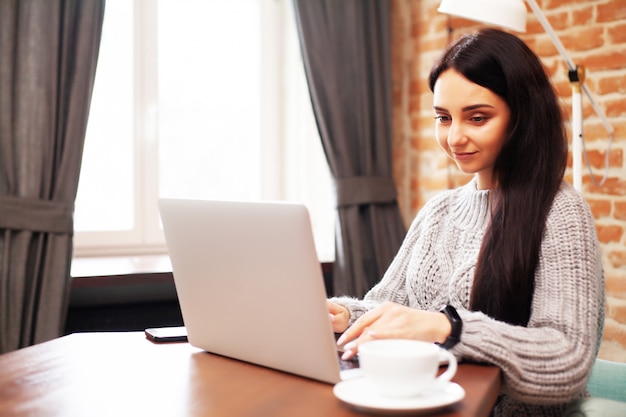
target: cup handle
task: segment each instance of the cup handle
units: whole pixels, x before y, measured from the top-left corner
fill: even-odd
[[[447,361],[447,367],[446,371],[437,377],[436,381],[437,385],[442,385],[449,382],[453,378],[456,373],[457,369],[457,361],[455,356],[450,352],[442,348],[440,354],[440,363],[442,360]]]

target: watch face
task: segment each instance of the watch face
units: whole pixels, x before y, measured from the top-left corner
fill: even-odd
[[[453,306],[449,305],[444,305],[440,311],[447,315],[447,316],[452,318],[456,320],[461,320],[459,315],[458,315],[457,311]]]

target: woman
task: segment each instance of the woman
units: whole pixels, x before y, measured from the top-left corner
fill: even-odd
[[[585,385],[599,348],[604,316],[604,278],[593,217],[582,196],[563,181],[567,158],[567,141],[558,101],[539,59],[518,37],[495,29],[487,29],[462,37],[450,46],[431,71],[429,82],[433,92],[437,140],[447,155],[455,161],[461,171],[475,175],[471,182],[460,188],[447,191],[429,201],[414,220],[397,255],[381,281],[361,300],[341,296],[327,301],[335,332],[344,332],[337,343],[345,345],[345,359],[357,354],[359,344],[377,338],[411,338],[439,343],[463,360],[491,363],[503,369],[503,387],[493,415],[512,416],[559,416],[570,401],[585,394]]]

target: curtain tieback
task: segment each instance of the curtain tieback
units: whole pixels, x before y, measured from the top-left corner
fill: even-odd
[[[73,234],[73,205],[69,205],[65,203],[39,199],[28,197],[20,197],[9,195],[0,195],[0,229],[23,230],[38,232],[44,232],[66,234]]]
[[[337,201],[337,207],[356,205],[379,203],[387,203],[396,201],[397,196],[397,192],[395,184],[392,178],[388,177],[370,176],[356,176],[354,177],[337,178],[335,182]]]

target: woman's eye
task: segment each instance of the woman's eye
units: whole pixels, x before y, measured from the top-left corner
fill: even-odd
[[[487,119],[487,117],[485,116],[472,116],[470,119],[470,121],[476,124],[479,124],[484,123]]]
[[[450,121],[451,118],[449,116],[445,115],[436,115],[435,118],[438,122],[442,123],[446,123]]]

